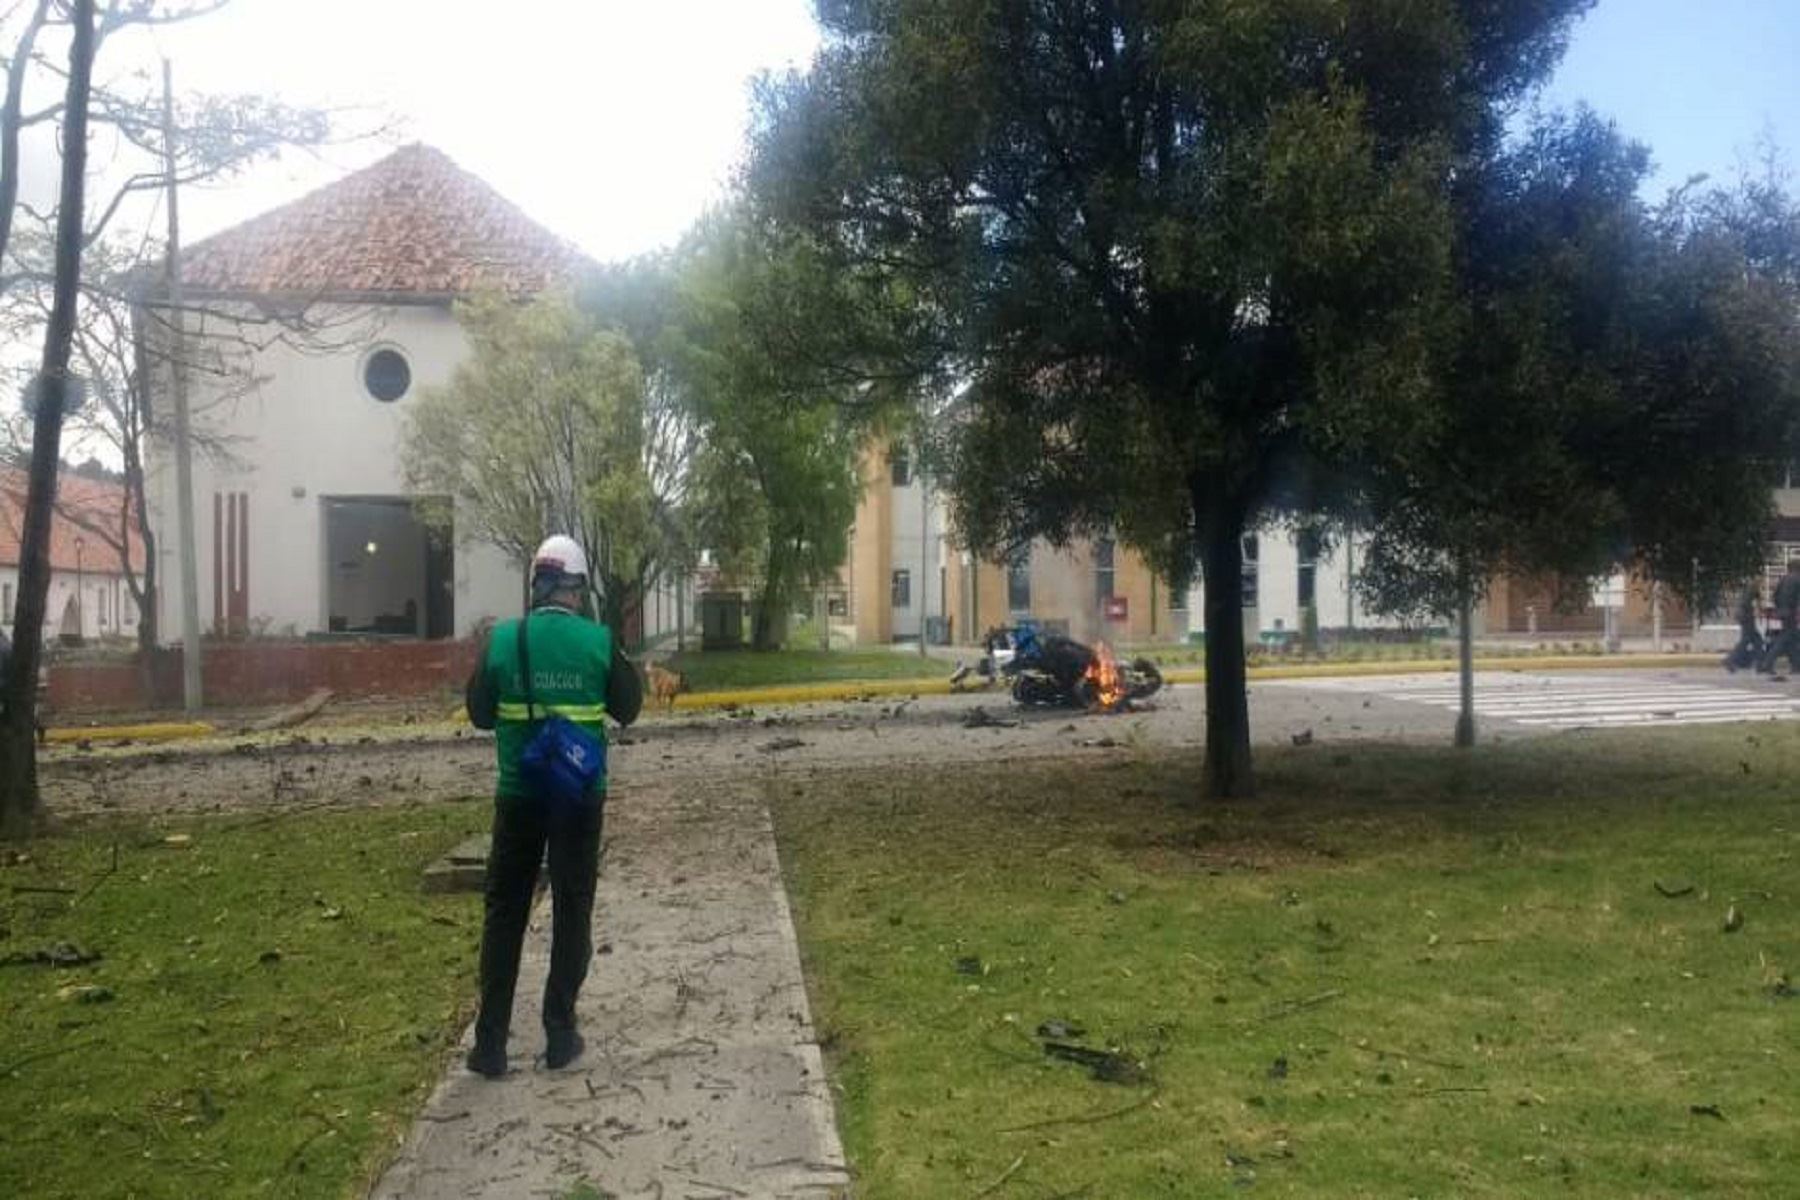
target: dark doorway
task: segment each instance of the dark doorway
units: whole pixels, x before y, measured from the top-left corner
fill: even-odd
[[[330,497],[323,499],[326,549],[328,629],[334,633],[435,638],[454,635],[454,553],[452,536],[429,529],[421,520],[411,497]]]

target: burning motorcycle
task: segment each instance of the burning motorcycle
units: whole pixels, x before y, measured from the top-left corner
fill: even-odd
[[[1155,694],[1163,684],[1160,672],[1150,660],[1141,657],[1120,665],[1104,642],[1091,647],[1061,635],[1041,633],[1032,622],[1022,622],[1010,629],[991,629],[984,641],[984,656],[973,669],[961,665],[950,681],[957,685],[973,673],[988,684],[1009,683],[1013,699],[1022,705],[1072,707],[1110,712]]]

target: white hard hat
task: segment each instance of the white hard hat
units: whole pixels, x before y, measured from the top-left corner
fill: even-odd
[[[546,569],[553,569],[565,576],[578,576],[585,579],[588,574],[588,564],[584,550],[576,540],[566,535],[559,535],[548,537],[538,548],[533,558],[531,572],[534,577]]]

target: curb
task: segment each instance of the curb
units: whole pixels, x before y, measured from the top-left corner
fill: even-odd
[[[186,740],[208,736],[218,732],[214,725],[197,723],[154,723],[86,728],[76,727],[50,729],[46,731],[44,739],[49,744],[67,744],[85,742],[144,741],[149,742]]]
[[[832,702],[984,692],[986,688],[953,686],[946,677],[909,680],[873,680],[787,685],[684,694],[676,697],[671,709],[682,712]],[[1590,670],[1653,669],[1716,665],[1720,656],[1710,654],[1616,655],[1476,658],[1474,668],[1481,671]],[[1251,667],[1247,673],[1250,681],[1453,673],[1458,669],[1454,659],[1430,659]],[[168,741],[193,739],[218,734],[217,727],[202,723],[151,723],[128,726],[51,729],[45,739],[52,744],[110,741]],[[1165,683],[1192,684],[1205,682],[1204,667],[1175,667],[1162,671]],[[460,706],[450,717],[458,723],[467,721]],[[646,706],[647,715],[660,710]]]

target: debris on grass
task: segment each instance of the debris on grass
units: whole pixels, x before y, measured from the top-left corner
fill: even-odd
[[[1727,933],[1735,933],[1742,929],[1745,920],[1743,912],[1733,903],[1729,906],[1723,922],[1723,930]]]
[[[112,1001],[115,997],[111,989],[101,985],[83,984],[68,984],[58,989],[57,994],[62,1000],[83,1004],[98,1004]]]
[[[1100,1050],[1060,1041],[1046,1041],[1043,1046],[1046,1056],[1075,1063],[1088,1069],[1093,1079],[1102,1082],[1131,1085],[1145,1082],[1149,1078],[1146,1065],[1116,1050]]]
[[[1037,1026],[1037,1035],[1041,1038],[1055,1040],[1078,1039],[1085,1036],[1087,1030],[1073,1023],[1058,1019],[1050,1019]]]
[[[1709,1117],[1720,1120],[1725,1120],[1723,1112],[1717,1104],[1694,1104],[1689,1107],[1690,1115]]]
[[[1696,889],[1694,884],[1684,881],[1677,883],[1666,883],[1660,879],[1653,882],[1654,889],[1662,896],[1670,899],[1686,897],[1693,894]]]
[[[1003,719],[992,715],[982,706],[976,706],[965,715],[962,722],[963,727],[969,729],[992,728],[1013,728],[1019,726],[1021,722],[1016,719]]]
[[[987,968],[979,956],[966,956],[956,959],[954,966],[956,973],[967,976],[978,976],[987,974]]]
[[[0,956],[0,967],[28,966],[39,965],[57,968],[65,968],[86,965],[100,960],[102,956],[99,952],[84,950],[73,942],[62,941],[53,944],[47,948],[26,952],[15,952]]]

